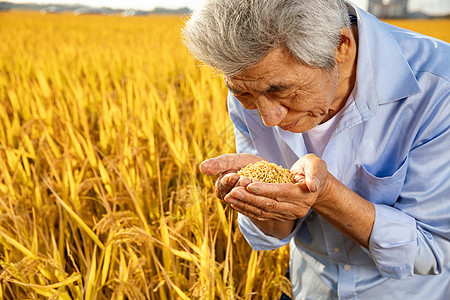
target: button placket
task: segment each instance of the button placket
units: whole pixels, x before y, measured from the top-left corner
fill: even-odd
[[[355,290],[356,274],[356,269],[348,264],[339,264],[338,287],[338,291],[339,299],[357,299],[356,296]]]

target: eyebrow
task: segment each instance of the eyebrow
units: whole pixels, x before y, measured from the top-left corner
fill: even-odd
[[[292,85],[276,84],[272,84],[274,85],[270,85],[268,89],[264,91],[264,93],[279,92],[281,92],[289,89],[293,86]]]
[[[232,87],[226,83],[225,82],[225,86],[234,94],[239,94],[243,92]]]
[[[293,85],[275,84],[271,84],[268,89],[258,92],[261,94],[266,94],[274,92],[280,92],[285,91],[291,88],[292,86]],[[226,83],[225,82],[226,87],[234,94],[239,94],[243,92],[239,90],[235,88],[234,88]]]

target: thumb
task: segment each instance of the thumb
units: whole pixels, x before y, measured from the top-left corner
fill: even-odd
[[[310,192],[316,192],[319,190],[321,182],[319,178],[315,176],[306,176],[305,181],[308,188]]]
[[[320,179],[316,176],[311,176],[310,172],[309,174],[308,172],[306,176],[304,174],[297,171],[292,171],[290,172],[294,175],[294,179],[296,183],[305,184],[309,191],[312,192],[317,192],[320,187],[321,183]]]
[[[201,172],[207,175],[216,175],[220,173],[219,169],[219,165],[215,158],[210,158],[212,159],[208,159],[202,162],[199,167]]]
[[[325,162],[314,154],[308,154],[297,161],[291,169],[291,171],[294,175],[294,177],[297,181],[301,179],[305,183],[308,188],[310,192],[317,192],[321,188],[321,184],[325,181],[327,174],[327,167]]]
[[[264,159],[255,155],[247,153],[241,153],[237,154],[233,153],[231,154],[224,154],[217,157],[213,158],[203,161],[200,165],[200,169],[204,174],[211,175],[216,175],[221,173],[230,172],[236,172],[250,163],[254,163],[260,161]]]
[[[235,154],[223,154],[223,155],[213,158],[208,159],[204,161],[200,164],[200,171],[205,174],[208,175],[216,175],[233,169],[234,162],[235,158]]]

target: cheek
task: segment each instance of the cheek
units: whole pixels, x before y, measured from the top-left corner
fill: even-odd
[[[335,95],[337,84],[333,81],[325,81],[318,85],[315,94],[310,97],[308,101],[308,111],[310,111],[316,115],[322,113],[327,113],[333,101]]]
[[[323,106],[323,91],[316,91],[315,93],[311,92],[307,92],[303,90],[303,91],[296,93],[295,97],[285,104],[291,111],[291,113],[300,113],[302,114]]]
[[[328,80],[324,80],[322,84],[323,86],[323,91],[329,99],[330,98],[334,98],[335,93],[337,89],[338,83],[338,79],[339,75],[337,67],[336,67],[332,73],[333,74],[329,74],[329,76]]]
[[[257,107],[254,103],[255,102],[241,102],[242,106],[246,109],[250,110],[254,110],[258,108]]]
[[[235,97],[241,104],[244,108],[249,110],[253,110],[257,108],[255,104],[252,100],[239,97],[236,97],[235,95]]]
[[[302,133],[307,131],[313,128],[319,124],[320,123],[317,118],[307,115],[300,119],[300,122],[293,128],[288,131],[290,131],[296,133]]]

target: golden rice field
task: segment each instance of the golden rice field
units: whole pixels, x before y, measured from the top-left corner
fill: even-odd
[[[424,19],[412,20],[402,19],[398,19],[382,20],[393,25],[405,28],[427,35],[449,42],[450,42],[450,19],[448,18],[446,19],[432,19],[428,20]]]
[[[175,16],[142,17],[50,15],[26,12],[5,12],[0,14],[0,299],[277,299],[283,290],[289,292],[289,285],[284,276],[287,267],[288,247],[268,252],[253,252],[238,230],[235,214],[213,195],[214,179],[203,175],[198,170],[198,164],[205,158],[234,151],[233,130],[226,111],[226,90],[219,75],[202,66],[188,55],[179,38],[183,19]],[[449,41],[450,21],[424,22],[417,29]],[[414,28],[416,22],[403,24]]]

